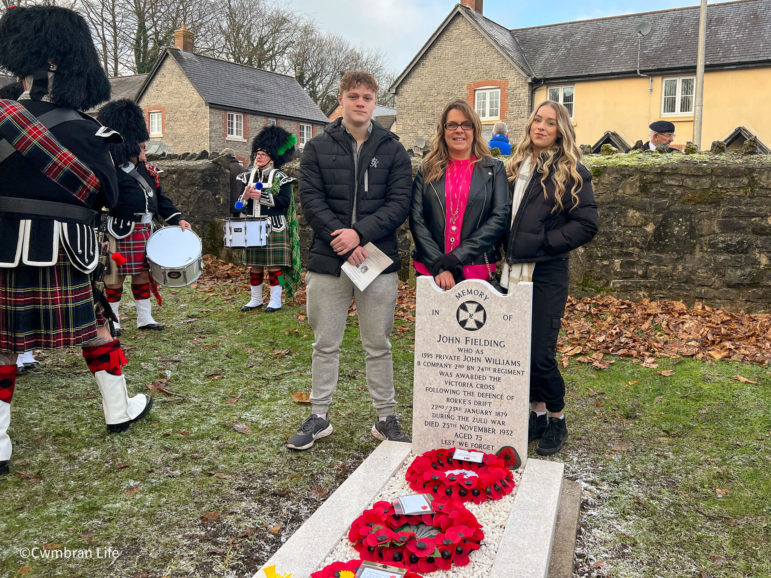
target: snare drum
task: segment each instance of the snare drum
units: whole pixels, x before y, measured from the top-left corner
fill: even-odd
[[[228,248],[241,248],[265,246],[271,230],[270,221],[268,218],[235,218],[225,220],[224,231],[224,246]]]
[[[199,278],[203,271],[202,248],[201,240],[195,233],[188,229],[183,231],[179,226],[169,226],[154,232],[149,239],[146,246],[146,252],[151,276],[158,284],[169,287],[182,287],[192,284]]]

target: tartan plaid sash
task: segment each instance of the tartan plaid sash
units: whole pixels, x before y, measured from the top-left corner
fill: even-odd
[[[87,199],[92,193],[101,189],[101,183],[91,169],[80,161],[73,153],[60,144],[53,134],[24,107],[16,101],[0,99],[0,136],[7,141],[22,155],[50,179],[85,204]]]

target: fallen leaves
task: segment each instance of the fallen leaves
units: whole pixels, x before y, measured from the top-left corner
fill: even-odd
[[[752,384],[757,386],[758,382],[744,377],[740,375],[737,374],[732,376],[733,378],[734,379],[742,383],[747,383]]]
[[[771,362],[771,315],[734,313],[719,309],[713,309],[698,302],[690,308],[680,301],[653,301],[649,299],[633,302],[605,295],[577,300],[569,297],[563,322],[565,336],[560,338],[558,348],[564,359],[589,351],[634,358],[644,367],[657,369],[656,358],[692,357],[697,359],[742,361],[767,365]]]
[[[310,403],[310,394],[306,392],[296,392],[292,394],[292,400],[297,403]]]
[[[205,522],[210,522],[215,521],[221,518],[221,512],[217,511],[206,511],[202,516],[202,520]]]

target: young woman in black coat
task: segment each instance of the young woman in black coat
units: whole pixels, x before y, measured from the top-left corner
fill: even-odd
[[[556,345],[568,294],[568,257],[570,251],[590,241],[597,232],[598,216],[589,171],[580,163],[581,154],[576,142],[570,114],[564,106],[552,101],[545,101],[538,106],[528,120],[524,135],[506,166],[512,200],[511,220],[506,242],[506,258],[502,273],[502,285],[507,286],[521,282],[533,281],[533,308],[532,312],[529,441],[538,440],[536,452],[541,455],[550,455],[560,450],[568,436],[564,413],[565,385],[556,361]]]

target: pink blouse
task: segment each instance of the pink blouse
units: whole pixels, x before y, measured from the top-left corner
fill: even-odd
[[[447,254],[460,245],[460,235],[463,223],[463,219],[468,202],[471,181],[476,157],[472,156],[473,158],[460,160],[450,159],[445,172],[445,244],[444,250]],[[491,262],[489,271],[487,265],[463,265],[463,274],[465,279],[477,279],[488,280],[491,271],[494,272],[496,265]],[[414,265],[417,272],[426,275],[432,275],[427,267],[422,263],[414,261]]]

